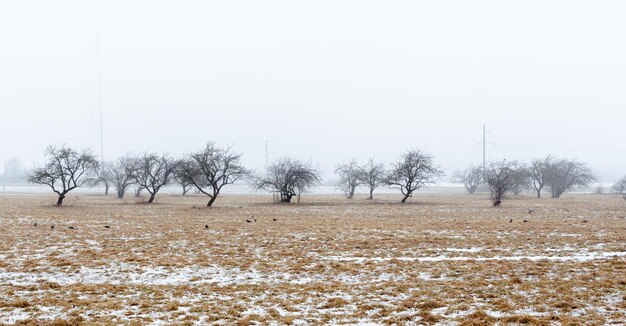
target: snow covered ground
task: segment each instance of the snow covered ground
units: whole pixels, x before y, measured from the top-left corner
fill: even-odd
[[[401,206],[393,196],[374,201],[344,200],[336,196],[306,196],[300,205],[273,205],[267,196],[227,196],[218,200],[217,207],[205,209],[203,197],[162,196],[155,205],[140,204],[133,197],[122,201],[101,196],[82,195],[68,199],[68,205],[60,209],[49,205],[49,197],[35,196],[0,196],[0,324],[28,323],[39,324],[58,322],[120,324],[249,324],[439,324],[444,325],[510,323],[563,324],[626,324],[626,203],[609,196],[571,196],[560,200],[525,198],[510,199],[500,209],[491,208],[485,197],[456,195],[415,197],[412,203]]]

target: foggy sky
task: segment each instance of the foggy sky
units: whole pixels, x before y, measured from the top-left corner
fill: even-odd
[[[99,29],[105,157],[110,158],[130,152],[154,151],[181,154],[201,148],[209,139],[224,145],[233,144],[250,168],[265,166],[265,140],[270,140],[270,160],[284,155],[314,160],[328,176],[337,162],[354,157],[363,160],[371,156],[389,163],[407,148],[419,148],[432,153],[449,176],[456,169],[482,162],[482,124],[489,130],[488,159],[530,159],[551,153],[588,162],[602,181],[612,182],[626,173],[626,2],[620,1],[232,1],[0,1],[0,160],[17,156],[29,166],[43,160],[43,149],[50,144],[98,147],[97,106],[96,33]]]

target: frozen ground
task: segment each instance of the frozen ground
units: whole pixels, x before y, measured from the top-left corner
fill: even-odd
[[[53,197],[18,195],[0,196],[0,324],[210,324],[439,324],[443,325],[502,324],[626,324],[626,201],[608,196],[578,195],[560,199],[513,198],[494,210],[484,196],[422,196],[403,206],[395,202],[399,199],[388,194],[373,202],[360,199],[348,201],[335,196],[309,196],[299,205],[273,205],[266,196],[228,196],[220,199],[212,210],[203,207],[204,197],[161,197],[155,205],[136,203],[134,197],[121,201],[101,196],[81,195],[68,198],[66,208],[52,208]],[[246,223],[253,215],[257,222]]]

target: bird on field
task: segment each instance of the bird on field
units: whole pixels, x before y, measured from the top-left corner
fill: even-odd
[[[581,222],[586,223],[588,222],[588,220],[584,220]]]
[[[35,228],[37,225],[36,221],[34,224]]]
[[[246,219],[247,224],[248,223],[251,223],[252,221],[248,219]]]
[[[256,221],[257,223],[256,217],[255,219],[253,214],[251,217],[255,223]]]
[[[524,223],[530,222],[527,220],[523,220]]]
[[[51,225],[51,229],[54,229],[54,225]]]
[[[208,229],[209,227],[209,226],[205,224],[205,229]]]
[[[512,223],[513,219],[511,218],[510,217],[509,223]]]
[[[274,222],[278,220],[277,218],[273,218],[273,220]]]
[[[108,225],[103,226],[107,229],[108,229],[111,227]]]
[[[532,214],[534,211],[534,209],[530,209],[528,212],[528,214]]]
[[[76,228],[75,227],[71,226],[67,227],[72,230]]]

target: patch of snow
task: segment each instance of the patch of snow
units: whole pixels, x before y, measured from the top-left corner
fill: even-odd
[[[510,256],[480,257],[470,257],[466,256],[452,257],[442,255],[429,257],[366,257],[344,256],[327,256],[322,258],[333,261],[347,261],[360,263],[368,261],[383,262],[393,260],[406,261],[429,262],[456,261],[519,261],[524,260],[539,261],[543,260],[554,261],[572,261],[583,262],[618,257],[626,257],[626,252],[581,252],[573,255],[563,256],[530,255]]]
[[[473,247],[471,248],[446,248],[446,251],[451,252],[474,253],[482,252],[483,248],[477,247]]]
[[[16,323],[30,318],[30,314],[26,313],[23,308],[16,308],[18,309],[13,309],[9,311],[8,310],[8,315],[0,316],[0,324],[16,324]]]

